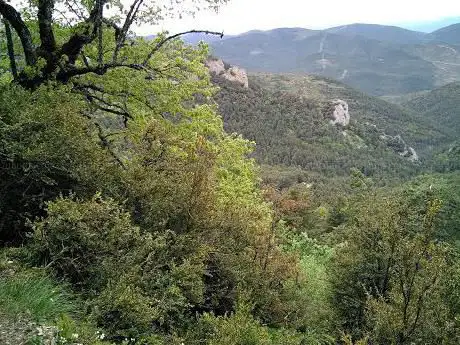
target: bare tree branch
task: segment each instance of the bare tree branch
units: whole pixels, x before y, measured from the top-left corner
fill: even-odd
[[[103,63],[103,54],[104,56],[103,47],[103,36],[102,25],[103,9],[102,0],[96,0],[96,5],[98,9],[98,14],[96,22],[96,24],[98,35],[98,67],[102,67]]]
[[[112,61],[115,62],[117,61],[119,51],[123,46],[125,42],[127,33],[132,24],[136,18],[138,12],[144,0],[134,0],[130,7],[130,9],[127,15],[124,23],[122,27],[116,40],[116,46],[113,54]]]
[[[116,68],[127,68],[139,71],[143,70],[147,71],[145,67],[139,64],[112,63],[110,64],[105,64],[101,67],[97,66],[89,67],[75,68],[59,71],[61,72],[57,73],[56,79],[60,81],[65,83],[69,81],[73,77],[86,74],[93,73],[100,75],[105,74],[108,70]]]
[[[104,100],[104,95],[110,95],[103,90],[103,89],[95,87],[91,85],[87,85],[75,84],[74,90],[82,94],[95,106],[99,109],[113,114],[121,116],[124,118],[132,118],[126,107],[116,103],[113,103],[105,99]],[[97,95],[94,91],[98,92],[102,95]],[[93,89],[93,92],[89,91]]]
[[[124,169],[126,169],[125,165],[117,155],[112,148],[111,144],[107,139],[109,135],[105,134],[103,129],[101,125],[91,117],[92,116],[85,112],[83,112],[83,116],[84,116],[93,122],[98,131],[98,136],[101,141],[101,145],[108,150],[109,153],[116,162]]]
[[[157,43],[157,44],[150,52],[147,56],[143,63],[144,67],[148,62],[157,51],[164,45],[169,41],[170,41],[181,36],[192,33],[201,33],[209,35],[215,35],[220,36],[222,39],[224,35],[223,32],[217,32],[205,30],[192,30],[188,31],[179,33],[169,36]]]

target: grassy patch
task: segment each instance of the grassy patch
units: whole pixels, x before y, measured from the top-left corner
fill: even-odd
[[[15,277],[0,278],[0,313],[13,318],[27,315],[27,316],[36,321],[49,320],[53,320],[65,313],[71,313],[74,309],[74,305],[71,300],[71,296],[61,287],[55,285],[49,277],[39,277],[28,275],[13,276]]]

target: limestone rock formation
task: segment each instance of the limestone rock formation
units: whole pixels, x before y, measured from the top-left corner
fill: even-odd
[[[342,100],[338,99],[332,102],[333,106],[331,124],[338,124],[344,127],[348,125],[350,121],[350,117],[348,103]]]
[[[249,83],[247,73],[245,70],[236,66],[230,66],[226,64],[220,59],[210,59],[206,61],[206,65],[211,73],[218,75],[230,81],[238,83],[245,88],[249,88]]]

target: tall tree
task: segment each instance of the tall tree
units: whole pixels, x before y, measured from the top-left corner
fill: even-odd
[[[170,36],[163,36],[152,43],[133,59],[132,51],[134,26],[147,23],[154,24],[167,16],[180,16],[185,13],[192,14],[200,9],[209,8],[217,10],[218,6],[228,0],[174,0],[160,1],[132,0],[127,9],[121,1],[99,0],[92,1],[40,0],[31,3],[27,7],[15,6],[4,0],[0,0],[0,13],[4,18],[8,27],[12,27],[20,39],[25,66],[15,77],[16,81],[24,87],[33,89],[49,80],[56,80],[62,83],[67,83],[74,77],[92,73],[102,75],[111,69],[125,68],[143,71],[150,79],[162,71],[156,70],[150,63],[155,54],[168,42],[184,34],[197,32],[220,35],[220,33],[202,30],[192,30]],[[38,34],[33,31],[34,24],[38,25]]]

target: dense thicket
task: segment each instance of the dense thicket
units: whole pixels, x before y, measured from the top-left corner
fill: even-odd
[[[310,326],[315,303],[298,292],[309,287],[296,253],[285,252],[280,247],[281,240],[270,206],[263,199],[254,162],[246,157],[253,146],[241,137],[225,133],[211,96],[214,90],[204,65],[207,52],[205,47],[194,49],[172,40],[150,62],[150,69],[168,65],[168,70],[152,78],[145,78],[145,72],[125,68],[115,69],[101,75],[86,74],[66,85],[56,81],[45,82],[31,90],[12,83],[9,73],[3,73],[1,84],[1,155],[2,159],[1,198],[1,241],[4,246],[26,245],[25,260],[69,284],[70,288],[82,298],[86,307],[81,317],[100,328],[110,342],[136,341],[140,344],[179,343],[184,340],[213,343],[216,332],[228,332],[240,322],[252,324],[256,331],[239,334],[242,344],[248,336],[256,342],[282,343],[284,331],[297,343],[309,337],[315,340],[333,329],[323,321]],[[163,37],[151,42],[138,41],[132,48],[134,54],[156,47]],[[75,88],[82,83],[94,91],[89,94]],[[203,329],[192,327],[198,322],[203,322]],[[87,342],[98,342],[88,336]]]

